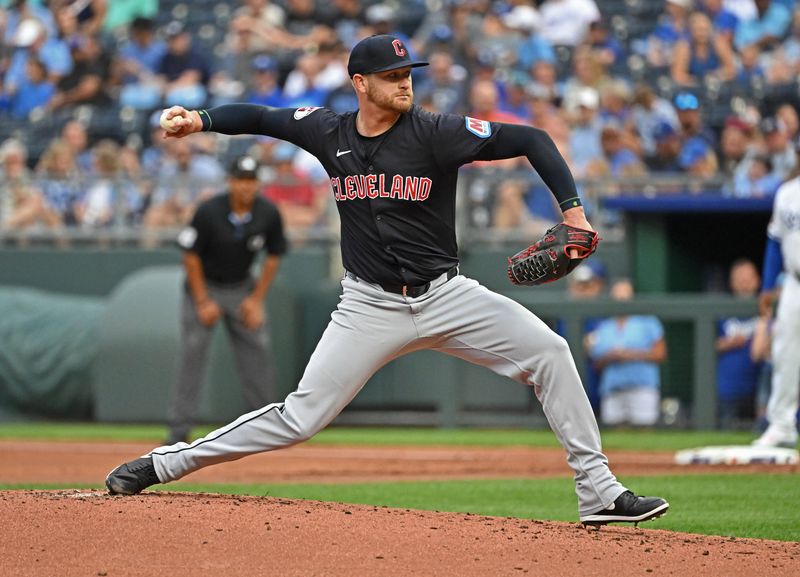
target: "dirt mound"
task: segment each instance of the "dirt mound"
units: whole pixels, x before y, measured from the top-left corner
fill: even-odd
[[[447,576],[472,577],[524,575],[561,576],[588,575],[621,577],[651,575],[787,576],[800,574],[800,543],[699,536],[641,528],[607,527],[596,533],[574,524],[283,499],[158,492],[132,497],[112,497],[98,491],[0,491],[0,516],[3,520],[0,554],[3,575],[76,577],[94,576],[179,577],[276,575],[281,576]]]

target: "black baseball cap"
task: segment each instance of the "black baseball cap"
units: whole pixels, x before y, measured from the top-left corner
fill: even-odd
[[[232,163],[229,170],[229,177],[236,179],[258,179],[258,163],[252,156],[242,156],[235,159]]]
[[[362,40],[355,45],[350,54],[348,65],[348,73],[351,77],[358,73],[363,75],[393,70],[405,67],[416,67],[427,66],[429,62],[412,60],[409,51],[401,40],[391,35],[373,35]]]

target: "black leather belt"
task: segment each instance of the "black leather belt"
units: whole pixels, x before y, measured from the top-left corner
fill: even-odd
[[[431,281],[421,285],[399,285],[378,283],[384,291],[411,297],[417,298],[425,294],[431,288]],[[457,264],[446,272],[446,280],[449,281],[459,273]],[[356,281],[360,279],[353,273],[346,271],[345,275],[350,278]]]

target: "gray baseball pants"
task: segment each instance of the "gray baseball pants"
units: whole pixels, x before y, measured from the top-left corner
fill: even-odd
[[[603,453],[597,424],[566,341],[519,303],[488,290],[475,281],[459,275],[448,281],[444,275],[432,281],[430,291],[416,298],[385,292],[377,285],[345,277],[340,301],[306,368],[298,388],[281,403],[271,404],[252,412],[190,444],[182,443],[158,448],[151,452],[157,475],[162,482],[173,481],[203,467],[297,444],[308,439],[332,421],[345,407],[377,370],[391,360],[416,350],[431,349],[462,358],[533,387],[551,427],[567,453],[568,464],[573,469],[581,516],[607,508],[625,489],[612,474]]]
[[[222,320],[228,333],[245,402],[250,409],[263,406],[275,399],[274,378],[274,362],[271,343],[266,323],[255,330],[247,329],[240,320],[238,306],[252,292],[254,281],[250,279],[242,283],[225,287],[207,283],[208,296],[220,305],[223,312]],[[187,437],[195,418],[199,401],[199,395],[208,362],[208,351],[216,325],[208,328],[202,324],[197,316],[194,301],[185,290],[182,301],[181,320],[182,341],[178,364],[178,377],[173,389],[168,418],[171,439],[179,439]]]

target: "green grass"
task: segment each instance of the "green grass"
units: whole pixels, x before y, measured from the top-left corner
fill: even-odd
[[[296,484],[231,485],[199,485],[180,483],[166,486],[164,490],[184,490],[287,497],[480,514],[572,521],[577,521],[576,502],[572,480],[566,479],[480,480],[322,485]],[[664,496],[672,503],[669,515],[646,526],[694,533],[800,541],[800,485],[795,474],[726,474],[627,478],[621,479],[638,493]],[[533,430],[450,430],[415,428],[348,428],[330,427],[309,442],[318,445],[364,445],[473,446],[494,447],[511,446],[556,447],[557,443],[551,431]],[[121,425],[84,423],[20,423],[0,425],[0,439],[137,441],[160,444],[167,434],[163,425]],[[604,431],[604,448],[611,450],[673,451],[683,448],[712,445],[748,444],[753,436],[746,432],[649,431],[645,432]],[[75,487],[55,484],[0,485],[8,489],[37,488],[46,489]],[[213,428],[195,430],[195,436],[200,436]]]
[[[621,480],[639,493],[663,496],[670,502],[671,512],[664,518],[648,523],[647,527],[703,534],[800,541],[800,512],[796,507],[800,494],[800,485],[794,475],[728,475],[649,477],[632,477]],[[569,521],[577,521],[576,498],[572,481],[568,479],[513,480],[417,482],[338,485],[262,485],[247,488],[246,494],[367,504],[373,505],[445,511],[470,512],[476,514]],[[196,490],[239,493],[240,486],[204,486]]]
[[[201,485],[181,483],[165,486],[163,490],[197,491],[306,499],[478,514],[567,521],[577,521],[576,500],[572,481],[568,479],[548,479],[512,480],[486,480],[319,485],[315,484]],[[795,475],[779,474],[725,474],[652,477],[630,477],[621,480],[639,493],[660,495],[668,499],[671,506],[669,515],[644,525],[649,528],[742,538],[747,537],[794,541],[800,541],[800,486]],[[13,489],[43,489],[68,488],[63,485],[5,485],[0,488]]]
[[[316,444],[341,444],[383,446],[393,445],[444,446],[517,446],[558,447],[555,437],[549,430],[452,430],[404,427],[400,428],[360,428],[330,427],[313,438],[309,443]],[[128,441],[139,441],[160,444],[166,438],[166,428],[161,425],[131,425],[80,423],[14,423],[0,425],[0,439]],[[604,448],[622,450],[674,451],[679,449],[712,445],[748,444],[755,437],[748,432],[694,431],[602,431]],[[194,437],[200,437],[214,428],[205,427],[194,430]]]

